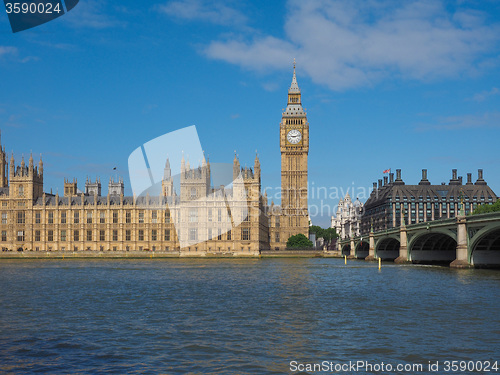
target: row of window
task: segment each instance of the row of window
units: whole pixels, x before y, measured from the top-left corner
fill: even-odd
[[[387,214],[391,214],[392,212],[389,207],[384,206],[380,206],[374,208],[367,211],[367,214],[370,215],[378,213],[383,213],[387,212]],[[441,211],[446,215],[449,205],[450,212],[455,212],[455,205],[458,204],[459,207],[461,205],[457,203],[456,204],[451,204],[447,205],[442,203]],[[436,213],[438,213],[440,209],[439,208],[439,203],[427,203],[427,212],[430,214],[433,205]],[[473,211],[475,209],[479,206],[477,203],[473,203],[465,202],[464,207],[466,211],[470,211],[471,206]],[[411,208],[411,213],[415,213],[416,209],[416,203],[407,204],[409,203],[403,203],[403,207],[406,209]],[[423,211],[422,204],[419,207],[419,212]],[[399,213],[400,209],[396,207],[396,212]]]
[[[456,197],[452,196],[451,195],[448,199],[447,197],[447,191],[442,192],[438,190],[438,194],[439,192],[442,200],[447,199],[450,201],[454,201]],[[410,199],[406,196],[403,196],[403,201],[408,201],[408,200],[414,201],[417,199],[413,196],[411,196]],[[465,200],[471,200],[469,196],[464,195],[462,198]],[[418,199],[420,202],[424,202],[423,196],[419,196]],[[434,201],[440,200],[439,196],[433,196]],[[401,197],[397,196],[396,195],[395,200],[395,201],[399,202]],[[479,200],[484,201],[487,199],[483,196],[481,196]],[[478,197],[473,195],[472,200],[477,201]],[[426,200],[427,201],[431,201],[431,197],[427,195]],[[492,201],[494,199],[490,196],[488,196],[488,201]],[[391,201],[391,196],[390,196],[386,199],[390,201]],[[457,197],[458,200],[462,197]]]
[[[284,122],[288,125],[300,125],[304,124],[304,119],[286,119],[286,122]]]
[[[20,210],[17,214],[17,224],[24,224],[26,213]],[[60,211],[60,223],[65,225],[68,221],[67,213],[64,211]],[[80,224],[80,212],[76,210],[73,214],[73,224]],[[88,211],[86,215],[86,224],[93,224],[93,212]],[[54,212],[47,212],[47,224],[54,224]],[[158,211],[151,211],[151,219],[152,223],[158,223]],[[138,214],[138,223],[145,223],[145,212],[141,210]],[[8,212],[2,212],[1,216],[2,224],[8,224]],[[99,223],[104,224],[106,223],[106,219],[105,212],[99,212]],[[125,223],[132,223],[132,215],[130,211],[127,211],[125,217]],[[112,212],[112,223],[117,224],[119,221],[118,212]],[[35,212],[35,224],[40,224],[42,220],[40,212]],[[170,211],[165,211],[165,223],[170,223]]]
[[[243,241],[250,241],[250,228],[241,228],[241,237]],[[189,240],[194,241],[198,240],[198,232],[197,228],[189,228]],[[93,230],[85,230],[83,234],[86,241],[93,241]],[[64,242],[68,241],[68,230],[61,230],[60,233],[59,241]],[[158,231],[154,228],[151,232],[151,241],[159,241]],[[17,232],[17,241],[25,241],[25,230],[21,230]],[[54,230],[48,230],[46,242],[54,242]],[[167,228],[164,232],[163,241],[171,241],[171,231]],[[73,230],[73,241],[81,241],[80,230]],[[145,230],[138,230],[137,241],[144,241],[145,237]],[[98,231],[99,241],[106,241],[106,232],[105,230]],[[34,241],[38,242],[41,241],[41,231],[36,229],[34,236]],[[125,241],[131,241],[132,230],[125,230]],[[111,238],[112,241],[118,241],[118,230],[113,230]],[[7,240],[7,231],[3,230],[1,234],[1,241],[6,242]],[[217,240],[222,240],[223,236],[220,228],[217,234]],[[232,240],[232,234],[230,230],[225,235],[227,240]],[[213,239],[212,234],[212,229],[209,229],[208,236],[209,239]],[[279,236],[277,240],[279,243]]]
[[[198,222],[198,209],[190,209],[189,214],[189,222]],[[25,212],[20,210],[17,214],[17,224],[25,224]],[[68,221],[67,213],[64,211],[60,211],[60,223],[65,225]],[[151,223],[158,223],[158,211],[151,211]],[[93,224],[93,212],[89,211],[86,215],[86,224]],[[47,217],[47,224],[54,224],[54,212],[48,212]],[[99,212],[99,224],[106,224],[106,217],[105,212]],[[141,210],[138,214],[138,223],[145,223],[145,212]],[[76,224],[80,223],[80,212],[73,212],[73,223]],[[118,212],[112,212],[112,223],[119,223]],[[35,223],[40,224],[42,220],[40,212],[35,212]],[[222,209],[218,209],[217,217],[217,221],[222,223],[223,213]],[[2,224],[8,224],[8,213],[4,212],[2,214]],[[126,212],[125,223],[132,223],[131,213],[130,211]],[[165,223],[170,223],[170,212],[165,210]],[[208,214],[208,221],[211,222],[213,217],[212,209],[209,209]],[[231,217],[229,211],[228,214],[224,216],[225,221],[230,221]],[[249,221],[249,215],[245,215],[244,221]]]
[[[86,241],[93,241],[93,230],[88,230],[84,232]],[[47,230],[47,242],[54,242],[54,230]],[[17,241],[25,241],[25,231],[21,230],[17,232]],[[66,230],[61,230],[59,241],[64,242],[68,240]],[[73,241],[80,241],[80,230],[73,230]],[[164,241],[171,241],[171,234],[169,229],[164,230]],[[151,241],[158,241],[158,231],[154,229],[151,232]],[[38,242],[41,241],[41,231],[36,229],[34,236],[34,241]],[[99,230],[99,241],[106,241],[106,234],[104,230]],[[112,230],[112,241],[118,241],[118,230]],[[131,230],[125,230],[125,241],[131,241]],[[144,241],[144,230],[138,230],[138,241]],[[7,231],[2,231],[1,236],[1,241],[6,242],[7,240]]]

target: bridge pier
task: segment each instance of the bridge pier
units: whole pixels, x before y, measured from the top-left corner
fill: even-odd
[[[458,216],[457,219],[457,237],[456,258],[450,265],[451,268],[470,268],[471,264],[469,263],[468,254],[467,234],[466,227],[466,220],[465,216]]]
[[[400,245],[399,254],[398,258],[397,258],[393,261],[398,264],[406,263],[410,263],[411,262],[408,256],[407,239],[407,232],[406,225],[403,224],[400,228]]]
[[[356,257],[356,250],[354,240],[352,237],[350,241],[350,246],[351,250],[350,251],[350,255],[347,257],[350,259],[355,259]]]
[[[369,255],[364,260],[371,261],[375,260],[375,250],[373,228],[371,229],[369,236]]]

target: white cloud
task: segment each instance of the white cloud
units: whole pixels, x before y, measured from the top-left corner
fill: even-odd
[[[18,50],[16,47],[4,46],[0,46],[0,59],[4,57],[16,55],[18,54]]]
[[[198,20],[220,25],[238,25],[246,23],[247,17],[237,10],[227,6],[219,2],[208,2],[201,0],[181,0],[177,1],[171,1],[164,5],[161,5],[156,8],[161,12],[177,18],[189,20]]]
[[[496,51],[500,37],[500,24],[486,24],[486,16],[480,12],[459,9],[449,12],[443,3],[429,0],[402,2],[390,0],[365,2],[314,0],[307,1],[291,0],[288,5],[284,28],[286,37],[282,39],[271,36],[260,36],[249,39],[241,35],[224,40],[213,41],[204,50],[207,56],[258,71],[288,67],[292,58],[297,57],[298,69],[307,73],[314,82],[328,85],[331,89],[340,90],[358,86],[374,85],[382,79],[396,77],[405,79],[428,80],[437,79],[475,72],[487,61],[496,56],[492,51]]]
[[[496,112],[487,112],[483,114],[450,116],[441,118],[434,124],[420,124],[416,129],[417,131],[440,130],[457,130],[464,129],[487,128],[500,128],[500,112],[494,111]]]
[[[271,68],[278,69],[290,66],[290,58],[293,54],[294,46],[289,43],[273,37],[264,37],[266,38],[256,40],[250,44],[243,41],[239,41],[235,40],[223,42],[218,41],[210,44],[205,50],[206,55],[215,59],[221,59],[226,61],[249,69],[258,70],[263,70]]]
[[[483,91],[479,93],[474,94],[472,98],[466,99],[472,101],[481,102],[487,99],[488,97],[500,94],[500,90],[498,88],[494,87],[491,90],[487,91]]]

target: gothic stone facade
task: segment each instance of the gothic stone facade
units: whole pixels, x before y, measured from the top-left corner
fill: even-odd
[[[2,219],[0,245],[3,250],[93,251],[122,250],[152,250],[179,251],[185,255],[195,255],[215,253],[230,253],[234,255],[256,255],[260,249],[267,248],[269,235],[264,197],[260,195],[260,165],[257,157],[253,169],[240,167],[236,157],[234,163],[235,182],[231,189],[215,189],[210,186],[210,166],[207,162],[203,167],[193,168],[183,165],[181,179],[181,190],[178,196],[174,189],[170,195],[129,197],[123,196],[123,182],[110,180],[107,196],[100,196],[101,184],[99,180],[86,182],[85,192],[78,192],[76,180],[65,182],[65,196],[43,193],[43,164],[41,159],[38,168],[34,167],[32,156],[27,167],[23,161],[16,169],[12,156],[9,175],[10,184],[0,188],[0,199]],[[232,210],[228,210],[227,201],[233,202]],[[2,173],[2,182],[6,181],[7,175]],[[3,150],[0,162],[6,158]],[[169,184],[169,179],[165,179],[163,185]],[[243,212],[245,217],[236,217]],[[209,199],[198,199],[205,196]]]
[[[98,251],[131,250],[176,251],[183,255],[200,256],[214,254],[225,254],[255,256],[263,249],[285,249],[288,237],[298,233],[308,234],[307,190],[307,161],[309,138],[307,118],[301,104],[301,95],[297,84],[294,67],[292,83],[288,93],[288,105],[280,124],[280,146],[282,157],[282,206],[267,205],[267,197],[261,195],[261,170],[259,158],[255,158],[253,168],[241,168],[237,156],[233,161],[233,182],[230,188],[211,186],[210,161],[203,160],[200,166],[192,167],[183,159],[181,167],[180,191],[176,193],[168,159],[166,163],[161,191],[157,196],[124,196],[124,180],[110,180],[106,197],[101,195],[101,180],[91,181],[87,179],[84,193],[78,190],[76,180],[64,180],[64,196],[43,192],[43,160],[35,167],[31,155],[27,166],[23,159],[17,168],[12,155],[8,169],[5,148],[0,151],[0,204],[2,216],[0,246],[3,251]]]

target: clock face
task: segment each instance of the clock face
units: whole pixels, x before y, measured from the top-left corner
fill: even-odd
[[[296,144],[300,142],[302,138],[302,135],[300,131],[295,129],[288,131],[287,138],[288,142],[292,144]]]

